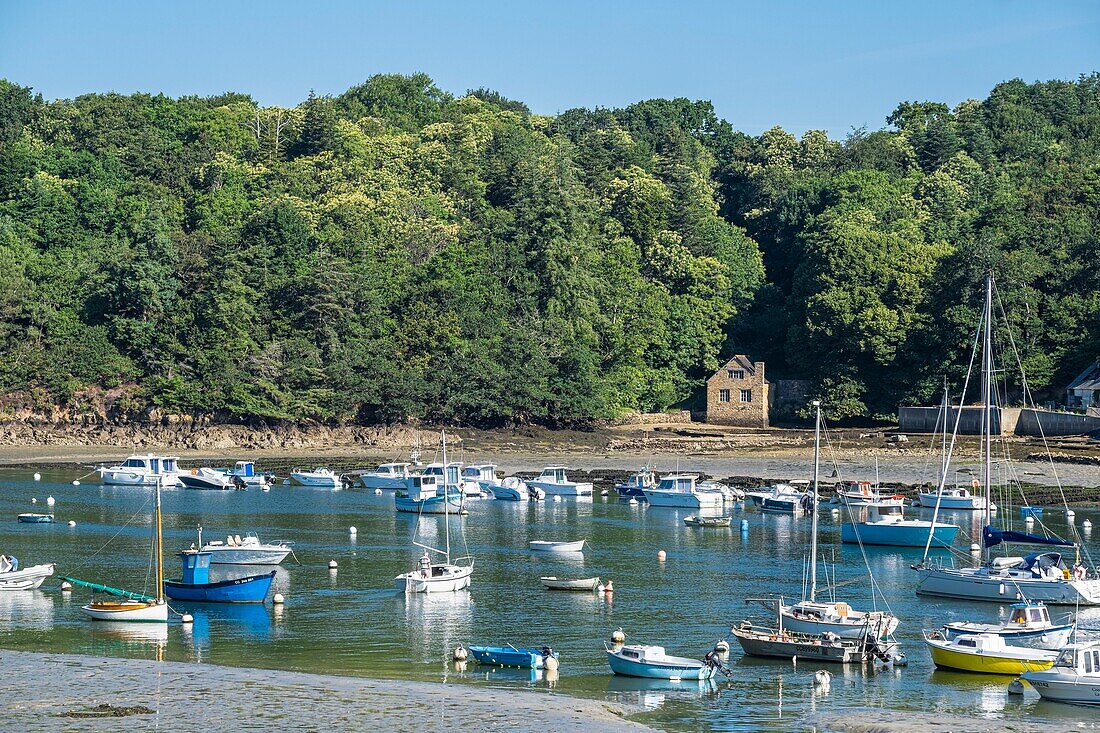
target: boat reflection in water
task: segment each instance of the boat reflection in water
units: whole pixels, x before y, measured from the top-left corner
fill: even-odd
[[[673,681],[669,680],[628,677],[620,675],[612,675],[608,680],[607,691],[622,702],[641,706],[649,710],[655,710],[661,708],[669,698],[698,698],[711,697],[718,694],[718,684],[714,679]]]
[[[168,625],[161,623],[140,623],[109,621],[104,621],[89,625],[91,639],[107,640],[120,643],[123,648],[129,647],[154,648],[162,651],[168,640]]]
[[[404,604],[408,646],[411,657],[418,662],[431,664],[439,660],[450,661],[453,648],[459,644],[464,644],[472,637],[473,617],[473,603],[468,590],[435,594],[427,593],[395,595],[396,602]]]
[[[182,626],[184,638],[189,640],[193,649],[194,661],[201,662],[215,639],[224,643],[238,644],[256,641],[266,642],[272,639],[272,622],[269,609],[263,604],[220,604],[184,603],[173,607],[177,610],[193,615],[193,623]]]
[[[47,631],[52,629],[54,618],[54,598],[38,590],[24,591],[0,592],[0,631],[27,630],[38,630]]]

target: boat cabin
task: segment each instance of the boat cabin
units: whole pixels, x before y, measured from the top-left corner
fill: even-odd
[[[633,474],[624,481],[622,485],[628,488],[635,488],[639,489],[656,487],[657,482],[656,477],[653,471],[646,468]]]
[[[1067,668],[1081,675],[1100,679],[1100,641],[1067,645],[1060,653],[1056,659],[1053,666],[1057,668]]]
[[[253,462],[247,461],[237,461],[229,475],[245,478],[254,477],[256,474]]]
[[[462,471],[462,478],[467,481],[494,481],[496,478],[496,464],[475,464],[465,467]]]
[[[872,504],[868,506],[868,514],[866,523],[894,523],[902,521],[904,517],[903,507],[896,504]]]
[[[376,476],[390,478],[407,478],[410,474],[408,467],[412,464],[406,463],[385,463],[379,465],[376,470],[370,472]]]
[[[1007,646],[1003,637],[996,634],[967,634],[959,636],[951,643],[955,646],[963,650],[973,650],[974,653],[987,653],[1004,651]]]
[[[537,480],[541,481],[557,483],[568,483],[566,472],[566,468],[562,466],[553,466],[551,467],[545,467]]]
[[[209,573],[212,555],[210,552],[187,550],[179,553],[183,565],[181,582],[185,584],[194,585],[209,583]]]
[[[694,490],[698,476],[690,474],[675,474],[662,477],[656,488],[659,491],[670,491],[690,493]]]
[[[664,647],[658,646],[640,646],[623,646],[619,652],[622,657],[640,662],[653,661],[664,661],[667,657]]]
[[[136,455],[128,457],[119,467],[124,468],[144,469],[153,474],[161,474],[176,473],[178,470],[177,465],[178,457],[168,456],[163,457],[152,454],[145,455]]]
[[[441,474],[426,474],[414,475],[407,478],[408,494],[409,498],[419,501],[439,495],[441,487]]]
[[[446,483],[451,486],[459,484],[460,479],[460,470],[463,464],[459,462],[449,462],[446,466]],[[423,471],[424,476],[433,476],[442,479],[444,475],[444,465],[441,463],[431,463]]]
[[[1020,603],[1011,605],[1012,611],[1009,624],[1025,628],[1035,627],[1036,628],[1045,628],[1051,625],[1049,614],[1047,608],[1040,603],[1036,604]]]

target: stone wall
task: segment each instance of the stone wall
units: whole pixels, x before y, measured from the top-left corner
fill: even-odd
[[[937,432],[937,421],[941,421],[941,407],[911,407],[901,406],[899,410],[899,432],[930,433]],[[962,408],[962,415],[959,419],[959,434],[970,435],[982,435],[983,408],[979,406],[969,406]],[[993,434],[1001,435],[1001,408],[993,408],[992,413]],[[955,422],[960,408],[953,407],[947,422],[949,432],[954,430]],[[938,430],[943,431],[942,423]]]
[[[782,379],[784,380],[772,380],[769,387],[770,409],[771,415],[775,417],[795,418],[801,416],[799,412],[808,407],[810,403],[811,382],[806,380]]]
[[[678,410],[680,411],[649,413],[631,412],[609,421],[610,425],[638,425],[655,423],[660,424],[684,424],[692,422],[692,413],[688,410]]]
[[[1074,413],[1054,412],[1024,409],[1021,414],[1015,430],[1016,434],[1037,437],[1042,435],[1049,436],[1078,435],[1100,430],[1100,415],[1096,416],[1083,415]]]
[[[769,427],[769,385],[764,377],[764,362],[751,362],[745,357],[740,355],[732,359],[707,381],[706,406],[706,421],[710,423],[743,427],[764,428]],[[740,378],[730,375],[730,370],[744,374]],[[743,391],[747,391],[749,399],[742,402]],[[723,395],[729,399],[723,400]]]

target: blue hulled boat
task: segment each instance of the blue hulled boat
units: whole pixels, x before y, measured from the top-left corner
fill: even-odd
[[[558,659],[558,653],[546,646],[540,649],[532,648],[519,648],[512,646],[503,647],[483,646],[470,646],[469,651],[475,661],[481,664],[488,664],[511,667],[540,669],[544,667],[546,658]]]
[[[843,543],[861,543],[867,545],[878,545],[916,547],[924,547],[929,539],[929,531],[932,530],[931,546],[942,548],[951,546],[959,529],[957,525],[921,520],[905,520],[901,506],[876,504],[868,507],[868,518],[863,522],[842,524],[841,537]]]
[[[263,603],[273,581],[276,571],[264,574],[213,582],[209,582],[209,573],[211,553],[191,550],[178,553],[183,562],[183,579],[178,581],[164,581],[164,590],[167,597],[176,600],[200,602],[233,603]]]
[[[18,515],[18,521],[22,523],[53,523],[55,520],[52,514],[23,513]]]
[[[619,647],[606,647],[609,665],[615,674],[643,678],[671,680],[704,680],[712,678],[717,670],[717,665],[700,660],[667,655],[663,647],[640,645],[626,645]]]

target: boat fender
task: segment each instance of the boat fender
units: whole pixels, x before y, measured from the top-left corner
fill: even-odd
[[[1020,678],[1018,678],[1009,683],[1007,690],[1009,695],[1024,695],[1024,686]]]
[[[720,654],[724,654],[729,653],[730,649],[730,645],[727,641],[723,639],[719,639],[716,643],[714,647],[714,652]]]
[[[613,593],[613,587],[612,582],[609,578],[603,588],[603,592],[607,594]]]
[[[186,624],[192,624],[194,620],[193,616],[189,613],[185,613],[181,615],[181,623]]]
[[[555,657],[550,655],[544,656],[544,667],[547,672],[554,672],[558,670],[559,664],[559,660]]]
[[[819,670],[815,672],[813,683],[813,687],[827,688],[830,686],[831,680],[831,674],[826,670]]]

